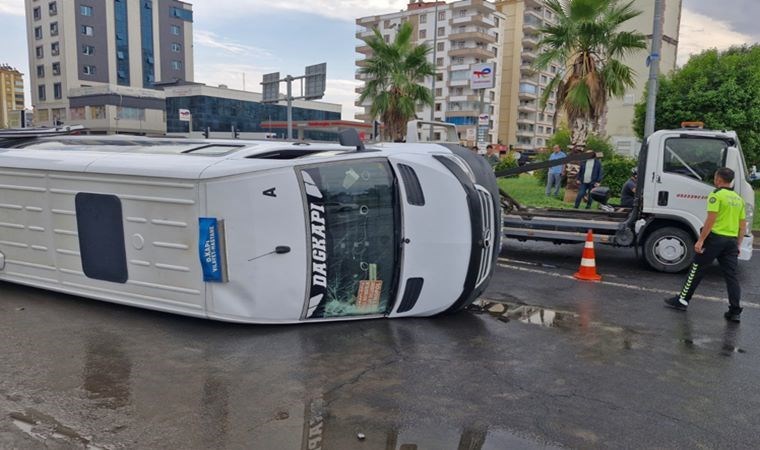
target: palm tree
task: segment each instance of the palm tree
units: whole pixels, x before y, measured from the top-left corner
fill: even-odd
[[[433,97],[430,89],[422,85],[426,77],[435,75],[434,66],[426,58],[431,49],[426,45],[416,45],[412,42],[413,26],[407,22],[402,24],[393,42],[386,42],[378,29],[374,29],[374,35],[364,39],[372,51],[372,55],[366,59],[366,65],[360,69],[358,73],[367,75],[368,79],[359,99],[360,103],[371,100],[370,116],[378,118],[384,123],[386,137],[395,140],[403,139],[406,132],[406,123],[415,117],[417,105],[422,104],[433,105]]]
[[[561,68],[545,89],[541,99],[541,105],[544,109],[552,91],[557,90],[556,106],[558,111],[563,110],[566,114],[572,133],[572,146],[581,148],[585,146],[589,133],[598,133],[599,123],[606,110],[607,102],[610,97],[622,97],[627,89],[635,86],[635,72],[620,60],[647,47],[645,34],[618,30],[620,25],[642,13],[632,8],[634,1],[606,0],[545,0],[545,6],[557,16],[557,24],[544,26],[541,31],[543,36],[539,43],[540,54],[534,64],[537,70],[544,70],[552,63],[559,63]]]

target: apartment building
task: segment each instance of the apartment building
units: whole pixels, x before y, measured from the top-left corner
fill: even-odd
[[[637,156],[641,145],[633,130],[633,122],[635,114],[635,104],[645,100],[645,91],[648,83],[649,69],[645,62],[649,51],[642,51],[624,59],[623,62],[634,70],[636,83],[635,87],[627,91],[623,98],[617,99],[610,99],[606,116],[602,123],[602,130],[610,139],[617,152],[629,156]],[[682,0],[669,0],[665,2],[665,12],[662,19],[663,31],[663,38],[660,65],[660,74],[668,74],[676,68],[682,6]],[[635,0],[634,8],[643,12],[639,16],[623,24],[622,30],[641,32],[647,36],[647,48],[651,49],[655,4],[655,0]]]
[[[404,11],[356,19],[357,29],[356,37],[361,40],[373,35],[373,29],[378,29],[387,42],[394,39],[400,24],[407,22],[412,23],[416,44],[426,44],[434,50],[430,52],[429,59],[436,67],[436,73],[434,94],[435,100],[434,107],[422,106],[418,108],[417,117],[428,121],[432,116],[436,120],[456,124],[462,142],[469,146],[476,144],[479,114],[489,114],[489,141],[496,144],[499,140],[496,125],[500,120],[500,70],[498,61],[502,50],[503,36],[499,30],[503,27],[504,15],[498,12],[494,3],[483,0],[466,0],[449,3],[442,1],[420,1],[410,2]],[[480,91],[470,89],[470,66],[477,63],[495,63],[496,87],[485,91],[481,102]],[[365,57],[356,61],[357,67],[362,67],[364,58],[371,57],[371,49],[362,41],[355,51]],[[357,115],[355,119],[370,121],[369,104],[360,104],[356,105],[364,108],[364,113]],[[433,82],[432,77],[424,82],[431,89]],[[365,81],[364,76],[357,71],[356,76],[358,80]],[[358,87],[356,91],[360,93],[363,87]]]
[[[545,147],[560,121],[556,120],[556,94],[552,92],[545,108],[540,107],[540,99],[548,85],[560,69],[559,65],[552,65],[545,71],[535,71],[533,64],[538,55],[538,44],[541,38],[540,31],[544,26],[555,23],[555,16],[544,5],[542,0],[502,0],[496,2],[497,9],[507,18],[501,30],[504,40],[500,61],[502,69],[500,110],[497,131],[504,144],[512,145],[519,150],[535,150]]]
[[[193,81],[192,6],[177,0],[25,0],[31,81],[32,102],[35,110],[35,124],[41,126],[50,126],[58,122],[84,124],[92,133],[117,133],[162,134],[166,132],[164,92],[153,90],[157,83],[168,81]]]
[[[23,74],[16,69],[3,63],[0,67],[0,128],[7,128],[12,127],[13,122],[11,118],[12,112],[24,110],[24,91]]]

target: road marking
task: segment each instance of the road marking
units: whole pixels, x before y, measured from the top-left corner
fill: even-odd
[[[621,283],[605,281],[600,281],[595,283],[603,285],[628,289],[644,292],[663,294],[674,296],[678,295],[678,292],[655,288],[651,288]],[[503,268],[544,275],[572,280],[576,280],[573,276],[564,274],[535,269],[500,263],[499,266]],[[721,303],[728,304],[728,301],[718,297],[695,294],[692,298]],[[755,309],[760,309],[760,304],[750,302],[742,301],[742,306]],[[503,258],[499,258],[501,261]]]

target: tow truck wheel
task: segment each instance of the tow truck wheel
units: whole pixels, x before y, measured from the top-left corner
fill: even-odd
[[[673,273],[680,272],[686,269],[691,263],[695,253],[694,248],[694,239],[689,233],[679,228],[673,227],[665,227],[653,231],[647,238],[644,244],[644,256],[646,261],[649,266],[658,271],[669,273]]]

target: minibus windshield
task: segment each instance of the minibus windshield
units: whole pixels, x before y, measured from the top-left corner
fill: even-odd
[[[384,159],[360,159],[348,161],[320,164],[299,169],[305,200],[307,227],[309,231],[310,255],[309,267],[310,287],[303,318],[329,318],[351,316],[385,314],[391,305],[394,293],[399,254],[399,235],[400,219],[397,204],[397,186],[390,164]]]

